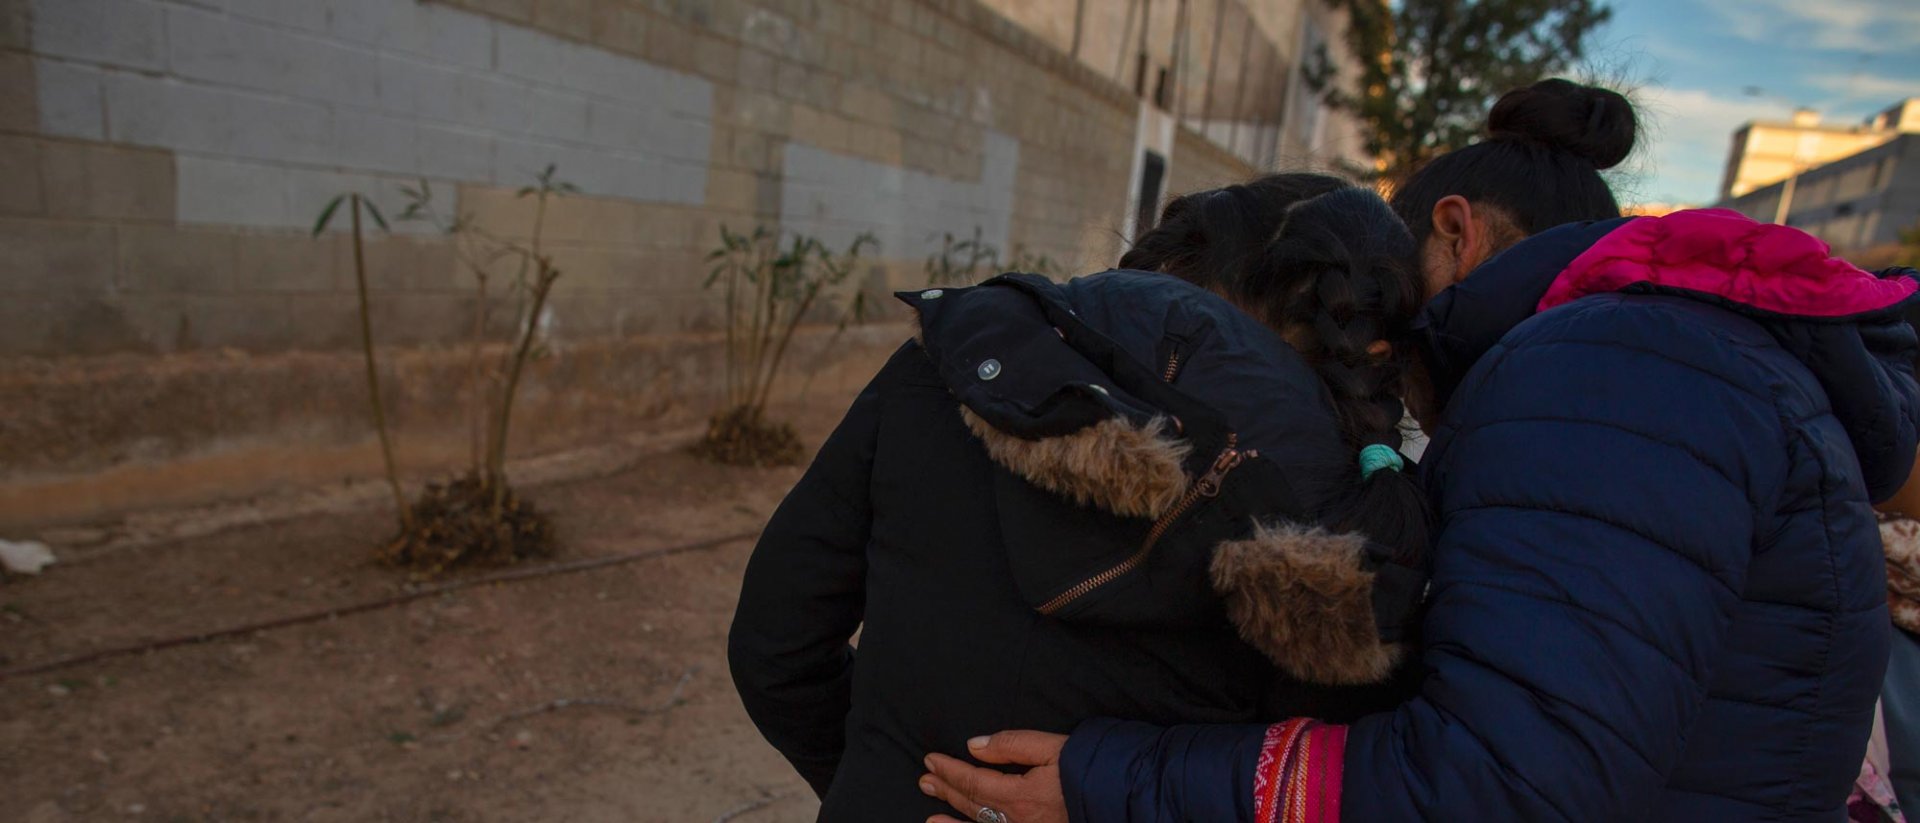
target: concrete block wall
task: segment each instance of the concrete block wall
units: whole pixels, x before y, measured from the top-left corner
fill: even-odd
[[[884,244],[862,281],[872,289],[919,283],[921,263],[947,232],[1048,256],[1079,272],[1108,267],[1121,253],[1140,104],[1130,92],[974,0],[20,0],[0,0],[0,198],[0,379],[31,396],[45,380],[71,385],[148,362],[155,380],[246,397],[283,356],[351,359],[357,338],[351,256],[342,221],[318,240],[307,233],[322,204],[341,191],[358,190],[396,217],[400,185],[426,180],[441,207],[501,235],[526,236],[533,204],[515,193],[549,163],[583,192],[552,204],[544,240],[564,274],[541,324],[559,358],[616,340],[695,339],[717,329],[717,300],[700,287],[720,226],[769,225],[839,243],[871,230]],[[401,224],[367,242],[376,335],[385,345],[453,357],[474,315],[473,283],[453,242],[426,225]],[[190,426],[138,435],[103,415],[72,420],[63,459],[0,471],[0,485],[135,460],[167,460],[275,438],[336,442],[365,433],[333,407],[303,413],[298,392],[276,391],[275,411],[213,427]],[[560,365],[528,403],[656,382],[607,369],[569,371]],[[1169,162],[1175,180],[1220,180],[1251,170],[1188,135]],[[672,396],[646,408],[699,409],[710,403],[710,385],[676,378]],[[181,407],[154,410],[183,419],[208,406],[185,391],[153,391]],[[259,359],[246,380],[205,380],[233,357]],[[47,412],[30,406],[0,416],[0,439]]]
[[[337,238],[309,241],[303,233],[323,204],[339,191],[363,191],[390,216],[400,211],[399,185],[426,180],[448,210],[524,218],[497,203],[550,163],[585,193],[548,224],[570,262],[551,324],[564,336],[706,329],[716,318],[700,288],[699,256],[716,242],[718,224],[764,223],[842,243],[862,230],[877,233],[894,280],[938,248],[941,235],[980,233],[1003,250],[1018,246],[1080,268],[1100,268],[1118,255],[1138,102],[1124,89],[974,0],[739,0],[670,4],[633,0],[0,0],[11,23],[0,49],[0,172],[18,183],[0,195],[0,235],[14,238],[0,280],[16,299],[0,310],[0,353],[41,355],[231,347],[255,350],[334,348],[351,342],[351,284]],[[423,224],[400,224],[370,250],[377,292],[424,315],[388,330],[397,343],[443,342],[472,300],[451,245]],[[518,224],[490,222],[492,231],[525,232]]]

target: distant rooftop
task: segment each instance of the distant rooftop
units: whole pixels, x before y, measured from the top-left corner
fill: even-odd
[[[1920,130],[1920,97],[1910,97],[1872,115],[1857,123],[1825,123],[1820,111],[1810,108],[1797,108],[1789,120],[1754,120],[1742,125],[1742,129],[1757,127],[1836,133],[1863,133],[1898,130],[1911,131]]]

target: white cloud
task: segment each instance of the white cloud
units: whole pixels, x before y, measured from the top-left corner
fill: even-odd
[[[1644,132],[1641,154],[1631,175],[1640,182],[1628,184],[1622,199],[1645,202],[1674,202],[1702,204],[1716,200],[1730,149],[1732,133],[1747,122],[1760,119],[1782,119],[1786,113],[1779,104],[1748,97],[1720,97],[1704,90],[1657,87],[1643,88],[1636,96]]]
[[[1826,92],[1834,96],[1830,104],[1834,107],[1851,102],[1866,102],[1876,106],[1889,105],[1910,97],[1920,96],[1920,78],[1903,78],[1874,76],[1863,74],[1828,73],[1811,76],[1806,81],[1808,85]]]
[[[1920,4],[1910,0],[1706,0],[1706,5],[1715,11],[1735,36],[1749,41],[1782,46],[1804,45],[1824,49],[1877,53],[1911,50],[1920,40]]]

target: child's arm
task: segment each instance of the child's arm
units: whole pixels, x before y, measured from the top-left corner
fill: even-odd
[[[728,642],[731,672],[746,709],[766,739],[788,759],[819,795],[824,795],[832,780],[844,749],[844,721],[849,710],[853,651],[848,641],[863,620],[866,553],[871,518],[869,482],[880,416],[881,388],[904,356],[921,357],[916,346],[905,347],[857,398],[806,474],[774,514],[750,560]]]

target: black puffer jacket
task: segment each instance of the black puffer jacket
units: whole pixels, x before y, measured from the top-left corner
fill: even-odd
[[[1400,690],[1389,679],[1420,578],[1406,569],[1379,565],[1363,540],[1304,527],[1353,479],[1355,457],[1339,436],[1325,392],[1311,370],[1280,337],[1211,293],[1163,274],[1111,272],[1060,285],[1035,276],[1005,276],[980,287],[903,295],[921,319],[921,334],[883,367],[773,518],[752,557],[728,645],[734,679],[754,722],[823,797],[822,820],[921,820],[943,807],[915,789],[924,754],[964,750],[965,738],[1008,727],[1069,731],[1081,720],[1103,715],[1162,722],[1229,722],[1306,713],[1337,718],[1379,708]]]

